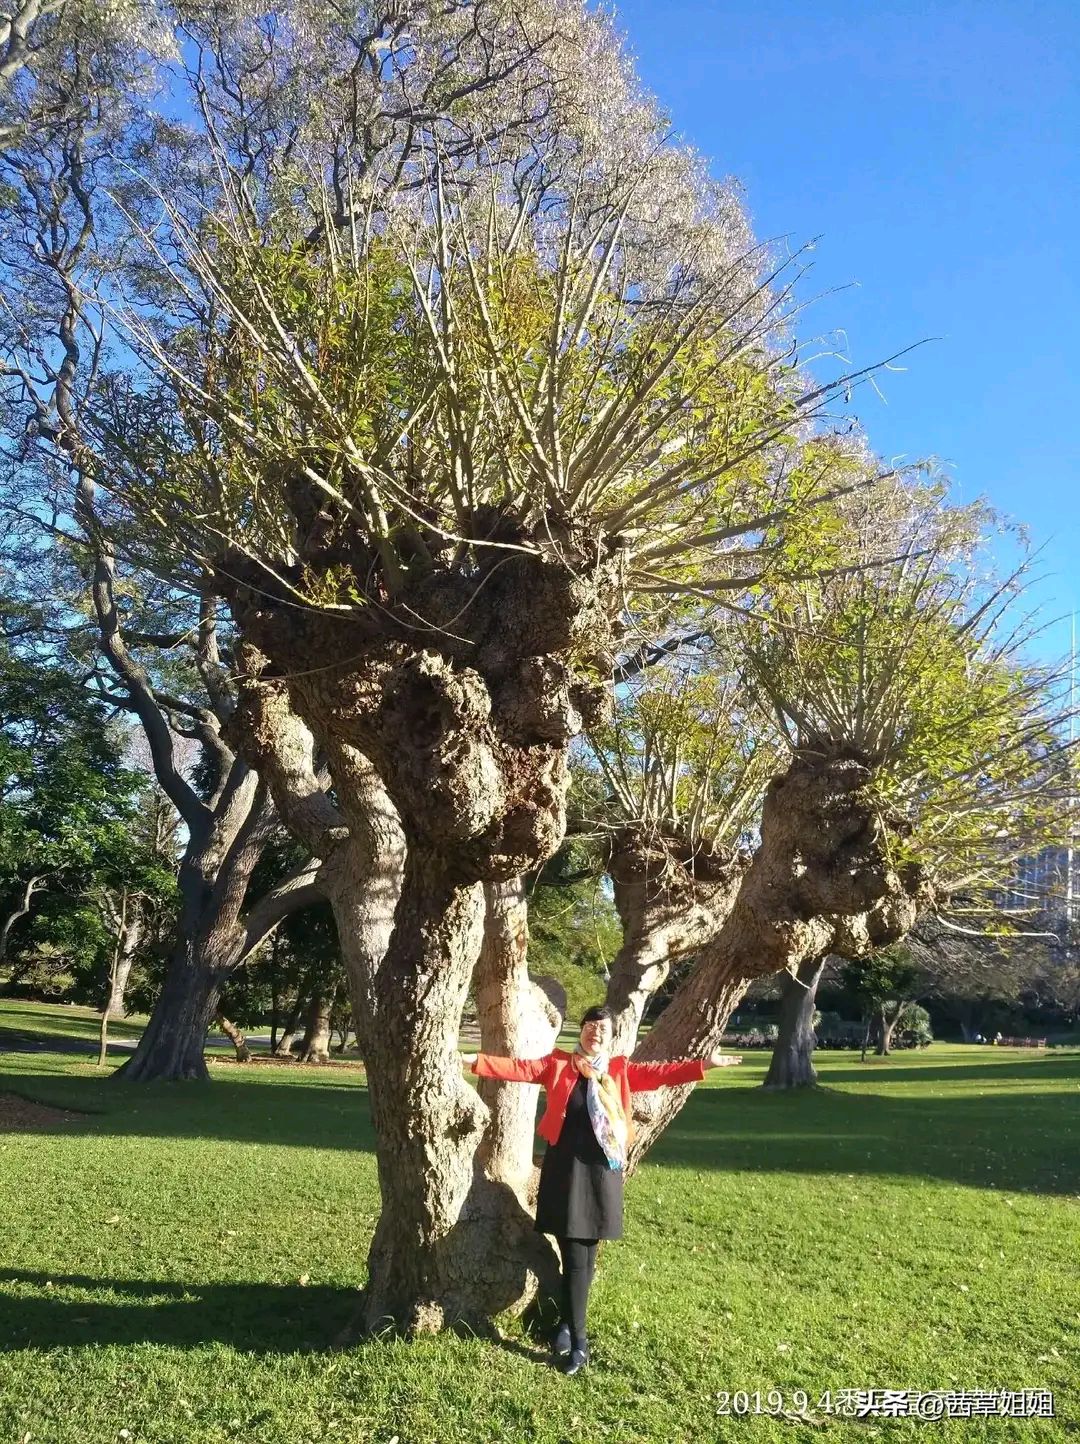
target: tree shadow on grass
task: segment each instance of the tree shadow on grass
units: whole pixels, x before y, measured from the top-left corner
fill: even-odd
[[[903,1176],[1019,1192],[1080,1196],[1080,1118],[1068,1092],[1015,1091],[950,1097],[853,1092],[824,1086],[813,1089],[777,1093],[753,1088],[701,1089],[649,1152],[648,1161],[702,1170]]]
[[[85,1134],[100,1138],[128,1136],[169,1139],[195,1139],[367,1152],[375,1150],[365,1087],[308,1080],[294,1082],[232,1081],[217,1077],[210,1083],[159,1083],[131,1085],[108,1078],[5,1073],[0,1079],[0,1091],[81,1113],[84,1117],[65,1128],[65,1136]]]
[[[101,1278],[0,1269],[0,1351],[63,1347],[96,1347],[150,1342],[178,1348],[190,1348],[221,1341],[243,1352],[292,1354],[328,1350],[357,1307],[358,1291],[333,1287],[239,1283],[187,1284]]]
[[[148,1343],[179,1349],[198,1348],[217,1341],[244,1353],[264,1355],[324,1354],[379,1345],[387,1336],[358,1337],[354,1327],[360,1299],[359,1290],[338,1287],[236,1283],[190,1283],[102,1278],[0,1268],[0,1353],[39,1349],[120,1346]],[[491,1336],[490,1342],[531,1362],[548,1363],[545,1331],[554,1317],[552,1300],[537,1301],[541,1326],[519,1338]],[[473,1338],[472,1330],[453,1330]]]
[[[1080,1084],[1080,1055],[1053,1058],[931,1066],[883,1065],[832,1069],[822,1057],[823,1087],[779,1093],[740,1085],[699,1088],[645,1161],[705,1170],[905,1176],[1041,1194],[1080,1195],[1080,1120],[1071,1083]],[[91,1115],[63,1127],[66,1144],[80,1137],[185,1138],[373,1153],[374,1141],[365,1085],[331,1082],[320,1075],[278,1081],[276,1069],[234,1081],[219,1076],[210,1084],[130,1084],[93,1077],[4,1074],[0,1089]],[[950,1093],[947,1085],[1010,1080],[1035,1087]],[[926,1091],[890,1093],[890,1082],[927,1082]],[[834,1082],[863,1085],[858,1090],[829,1086]]]

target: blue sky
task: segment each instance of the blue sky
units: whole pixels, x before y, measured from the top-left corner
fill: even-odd
[[[868,365],[926,337],[941,338],[903,358],[904,372],[879,377],[885,404],[864,386],[854,406],[876,449],[886,457],[935,455],[949,465],[957,501],[985,496],[1001,511],[1027,524],[1033,544],[1043,546],[1035,597],[1043,620],[1062,617],[1041,639],[1040,654],[1048,659],[1069,650],[1069,611],[1080,608],[1080,4],[1075,0],[994,0],[885,6],[870,0],[776,0],[766,6],[720,0],[622,0],[615,15],[642,77],[667,109],[678,132],[711,160],[714,175],[738,178],[759,238],[789,235],[793,246],[820,236],[802,296],[847,287],[818,301],[804,317],[804,331],[818,335],[842,326],[853,366]]]

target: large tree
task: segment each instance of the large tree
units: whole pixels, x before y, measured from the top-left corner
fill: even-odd
[[[152,555],[126,548],[95,482],[97,460],[85,418],[108,371],[109,343],[105,321],[120,262],[117,210],[138,202],[131,172],[177,163],[171,127],[154,115],[149,100],[177,67],[177,16],[166,7],[132,0],[107,6],[49,1],[19,5],[0,31],[5,58],[0,70],[0,132],[7,141],[0,163],[0,268],[11,303],[0,312],[0,388],[4,401],[4,507],[16,524],[5,538],[18,575],[30,574],[42,605],[41,643],[61,648],[88,667],[86,685],[110,706],[127,710],[144,730],[154,774],[185,826],[176,935],[162,991],[137,1051],[119,1075],[129,1080],[206,1076],[202,1047],[220,985],[285,913],[318,896],[309,859],[258,896],[250,888],[251,873],[278,825],[268,793],[248,763],[225,745],[222,731],[235,704],[228,620],[198,576],[161,573]],[[192,747],[201,756],[201,783],[189,766]],[[198,6],[184,15],[185,26],[198,23]],[[53,539],[53,550],[40,554],[41,535]],[[220,21],[229,7],[210,7]]]
[[[738,203],[689,153],[667,142],[665,121],[641,93],[604,20],[568,0],[449,7],[413,4],[321,13],[304,5],[189,22],[191,124],[156,134],[155,171],[119,195],[117,263],[109,313],[120,319],[68,442],[79,480],[79,518],[107,560],[118,540],[139,564],[229,615],[237,702],[215,736],[261,776],[284,823],[311,853],[337,920],[369,1083],[384,1206],[370,1251],[365,1321],[413,1332],[519,1305],[551,1257],[530,1227],[520,1111],[491,1107],[461,1079],[456,1044],[464,997],[481,958],[485,1048],[543,1050],[557,1019],[525,970],[520,884],[562,841],[571,743],[607,715],[613,678],[629,675],[704,598],[771,629],[741,648],[786,745],[785,769],[768,780],[756,848],[723,926],[643,1046],[643,1054],[702,1052],[751,971],[771,971],[826,943],[860,948],[906,926],[928,888],[919,857],[896,856],[904,798],[882,804],[879,786],[916,769],[883,768],[866,720],[889,732],[898,699],[886,686],[839,721],[814,711],[817,686],[851,661],[844,645],[803,650],[792,671],[768,649],[809,628],[804,606],[825,607],[841,633],[861,604],[840,583],[883,557],[866,526],[854,559],[835,540],[851,520],[836,502],[905,484],[831,435],[824,414],[839,385],[809,380],[790,336],[790,286],[753,242]],[[108,531],[93,530],[102,493]]]
[[[789,754],[764,791],[753,855],[719,931],[698,951],[693,968],[634,1055],[648,1059],[717,1047],[729,1016],[752,979],[785,970],[811,983],[818,963],[830,954],[857,961],[904,937],[922,914],[933,913],[944,928],[968,927],[992,909],[994,893],[1018,857],[1066,835],[1076,799],[1074,745],[1067,736],[1068,701],[1061,670],[1031,664],[1024,650],[1031,633],[1023,621],[1010,623],[1010,605],[1023,590],[1020,576],[995,579],[964,520],[930,512],[910,528],[908,547],[893,563],[839,570],[819,580],[777,584],[758,618],[744,632],[746,675],[773,711]],[[631,1166],[685,1101],[686,1090],[666,1090],[643,1101]],[[858,536],[883,524],[876,509],[846,528],[846,544],[858,550]]]
[[[349,967],[376,1131],[384,1206],[371,1251],[366,1319],[417,1331],[456,1315],[476,1320],[523,1297],[529,1261],[496,1267],[489,1244],[494,1219],[531,1238],[526,1210],[507,1215],[516,1191],[476,1166],[488,1110],[460,1076],[456,1033],[483,932],[485,897],[539,866],[562,840],[570,741],[604,711],[615,659],[673,598],[743,592],[783,566],[786,521],[828,496],[869,484],[808,438],[833,389],[806,379],[781,332],[788,301],[730,192],[710,182],[697,159],[666,142],[664,121],[641,95],[605,21],[575,4],[490,5],[438,13],[421,5],[368,14],[348,84],[331,84],[284,148],[265,138],[246,160],[226,126],[203,129],[221,184],[144,197],[154,224],[133,220],[145,257],[128,275],[127,336],[138,362],[101,392],[91,414],[95,474],[153,553],[178,571],[213,577],[237,628],[241,700],[227,733],[267,778],[281,816],[320,860]],[[522,978],[509,967],[496,985],[513,996]],[[334,796],[317,778],[325,759]]]

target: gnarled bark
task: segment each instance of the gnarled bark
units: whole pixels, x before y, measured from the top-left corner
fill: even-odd
[[[471,1267],[454,1245],[454,1233],[473,1178],[473,1156],[482,1135],[486,1110],[462,1076],[457,1049],[458,1024],[483,931],[483,889],[479,883],[461,886],[448,882],[439,859],[410,847],[407,856],[396,925],[378,976],[378,1019],[363,1021],[362,1041],[377,1148],[382,1209],[369,1254],[369,1279],[365,1294],[366,1327],[373,1330],[388,1324],[408,1333],[433,1331],[455,1318],[471,1314]]]
[[[380,965],[355,957],[349,964],[360,1047],[366,1065],[383,1204],[369,1258],[364,1320],[412,1335],[458,1320],[483,1328],[492,1313],[518,1305],[529,1285],[524,1271],[509,1285],[487,1286],[480,1272],[488,1250],[471,1221],[488,1214],[484,1176],[475,1159],[488,1116],[483,1101],[462,1075],[457,1045],[461,1014],[482,937],[485,886],[530,872],[554,853],[564,834],[569,743],[606,697],[590,669],[610,635],[609,616],[617,607],[618,549],[547,520],[530,535],[493,512],[475,519],[476,533],[490,542],[461,573],[442,561],[446,543],[435,533],[424,541],[433,563],[385,604],[330,618],[275,600],[275,582],[244,557],[230,554],[221,575],[245,642],[243,671],[278,707],[299,717],[325,757],[350,834],[363,832],[371,796],[364,758],[378,776],[400,821],[407,855],[391,940]],[[331,526],[314,525],[327,503],[298,476],[293,488],[300,562],[316,567],[344,561]],[[330,892],[347,958],[351,911],[366,893],[346,868]],[[370,577],[379,562],[353,536],[347,560],[357,576]],[[301,791],[308,782],[302,765],[292,770]]]
[[[683,837],[626,826],[615,836],[610,849],[608,869],[623,930],[623,942],[611,964],[605,1002],[614,1010],[613,1052],[631,1054],[636,1044],[640,1023],[649,1000],[667,979],[672,963],[692,954],[718,932],[735,901],[742,875],[750,860],[748,855],[699,843],[693,846]]]
[[[826,958],[810,958],[803,961],[795,971],[786,975],[782,988],[778,1034],[763,1087],[770,1089],[786,1089],[816,1086],[817,1076],[811,1059],[816,1042],[813,1024],[817,990],[825,965]]]
[[[797,756],[785,774],[771,781],[763,805],[760,843],[727,920],[717,937],[700,952],[699,961],[634,1055],[642,1060],[705,1055],[719,1047],[728,1019],[751,980],[832,952],[855,959],[899,939],[914,925],[920,909],[932,901],[932,891],[921,870],[912,864],[892,865],[889,831],[903,825],[885,815],[869,787],[873,775],[864,761],[846,752]],[[692,1084],[641,1095],[635,1104],[636,1135],[627,1170],[633,1172],[655,1139],[682,1108],[692,1089]]]

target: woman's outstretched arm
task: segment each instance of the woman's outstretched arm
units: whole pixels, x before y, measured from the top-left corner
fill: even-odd
[[[470,1071],[478,1076],[495,1078],[500,1080],[539,1083],[544,1082],[551,1063],[551,1054],[535,1059],[519,1059],[481,1053],[466,1053],[461,1055],[465,1062],[471,1065]]]
[[[627,1081],[631,1091],[647,1091],[666,1086],[700,1081],[704,1076],[706,1070],[704,1061],[699,1059],[680,1059],[660,1062],[635,1062],[627,1060]]]
[[[733,1065],[742,1062],[741,1056],[722,1054],[716,1051],[706,1059],[683,1059],[659,1062],[627,1062],[627,1081],[631,1091],[646,1091],[668,1085],[674,1085],[700,1081],[707,1070],[713,1067]]]

